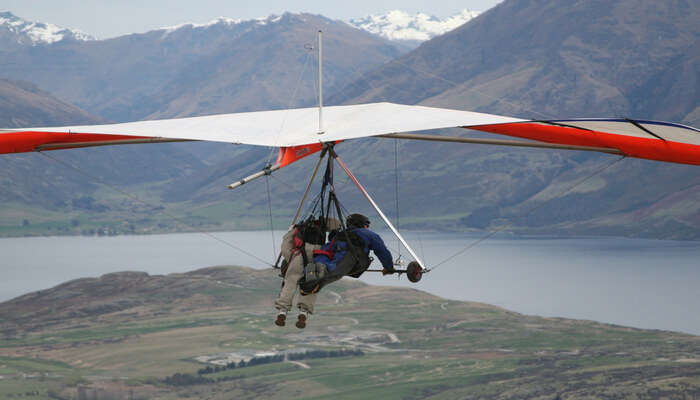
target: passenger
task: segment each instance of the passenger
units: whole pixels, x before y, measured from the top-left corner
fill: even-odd
[[[284,277],[283,285],[275,304],[278,313],[274,323],[279,326],[285,326],[287,313],[291,310],[293,300],[298,288],[298,284],[304,273],[304,267],[306,263],[313,263],[314,251],[320,249],[325,240],[325,233],[319,221],[316,220],[293,226],[284,236],[281,246],[281,253],[286,263],[281,270]],[[297,306],[300,311],[297,323],[297,327],[304,328],[306,319],[313,311],[317,293],[297,297]],[[329,218],[326,229],[338,229],[340,225],[338,219]]]

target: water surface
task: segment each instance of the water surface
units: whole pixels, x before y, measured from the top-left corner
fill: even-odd
[[[411,284],[404,278],[382,277],[378,274],[366,274],[361,279],[372,284],[411,286],[450,299],[476,301],[497,305],[520,313],[593,320],[629,326],[679,331],[700,334],[700,243],[616,238],[568,239],[533,239],[497,237],[483,242],[426,275],[419,284]],[[274,259],[271,232],[251,232],[222,232],[213,234],[219,239],[257,255],[262,260],[257,260],[206,235],[195,233],[141,236],[9,238],[0,240],[1,260],[0,302],[28,292],[48,288],[71,279],[100,276],[105,273],[128,270],[145,271],[151,274],[182,272],[213,265],[242,265],[263,269]],[[478,239],[480,235],[407,232],[406,237],[429,267],[433,266]],[[387,234],[382,234],[396,255],[397,243]],[[276,232],[274,244],[278,245],[283,232]]]

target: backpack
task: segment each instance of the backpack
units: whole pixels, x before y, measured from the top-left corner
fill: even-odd
[[[294,242],[295,248],[300,249],[302,248],[304,243],[309,243],[319,245],[323,245],[325,241],[325,236],[323,228],[322,228],[320,219],[316,219],[312,216],[300,223],[295,225]]]

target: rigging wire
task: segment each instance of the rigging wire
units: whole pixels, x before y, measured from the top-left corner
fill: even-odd
[[[353,68],[353,72],[348,79],[349,83],[338,92],[343,95],[349,86],[358,86],[360,80],[372,89],[372,91],[379,94],[379,98],[383,101],[390,101],[387,96],[386,91],[381,90],[382,88],[374,85],[367,77],[369,71],[363,71],[357,68]],[[474,92],[497,102],[501,102],[514,108],[518,109],[549,119],[556,118],[536,111],[531,110],[520,103],[515,103],[510,101],[504,100],[504,96],[498,97],[488,94],[473,87],[466,88],[465,92]],[[402,62],[398,59],[394,59],[386,63],[387,66],[393,63],[401,65],[419,74],[449,83],[453,87],[457,87],[462,84],[451,80],[438,75],[434,73],[422,70]],[[399,87],[392,87],[392,93],[402,92],[410,96],[414,95],[406,89]],[[358,80],[349,80],[356,75],[358,75]]]
[[[137,202],[157,210],[159,207],[141,199],[134,195],[108,183],[101,179],[69,163],[55,157],[49,155],[42,151],[38,151],[39,154],[64,166],[74,170],[90,179],[103,185]],[[190,225],[182,219],[167,212],[163,208],[157,211],[174,220],[182,225],[211,238],[250,257],[265,264],[265,265],[272,266],[272,264],[241,248],[209,232],[204,231]]]
[[[425,255],[425,253],[422,239],[422,235],[420,230],[418,230],[417,233],[417,237],[419,242],[421,257],[424,262],[427,265],[429,265]]]
[[[400,231],[400,220],[399,197],[399,181],[398,158],[398,140],[394,140],[394,153],[395,183],[395,188],[396,226],[397,231]],[[399,250],[397,260],[401,260],[401,244],[399,239],[397,236],[397,246]]]
[[[294,102],[303,77],[306,71],[309,59],[312,52],[313,48],[309,49],[305,47],[306,51],[307,50],[303,65],[298,77],[287,107],[274,141],[275,146],[272,146],[266,164],[269,167],[271,163],[274,152],[277,145],[291,107]],[[272,249],[273,259],[275,259],[276,249],[276,243],[274,235],[274,227],[272,214],[272,210],[270,184],[270,177],[273,175],[268,173],[266,181],[270,223],[270,230],[272,241]],[[277,257],[276,261],[270,265],[274,268],[276,267],[280,257]]]
[[[267,163],[269,164],[271,161],[275,150],[278,146],[279,138],[286,122],[286,119],[291,108],[294,102],[303,77],[307,68],[310,57],[310,52],[307,51],[303,66],[298,77],[283,118],[275,138],[275,146],[272,146],[268,157]]]
[[[466,89],[466,92],[472,91],[497,102],[501,102],[512,107],[520,109],[540,116],[546,119],[550,119],[554,117],[529,109],[521,104],[518,104],[502,99],[506,96],[496,97],[476,89],[473,86]],[[387,64],[395,63],[403,66],[416,72],[445,82],[450,84],[454,87],[458,87],[460,83],[448,79],[431,72],[424,71],[402,62],[396,59]]]
[[[399,180],[398,157],[398,150],[402,145],[399,140],[395,140],[395,158],[396,180],[396,194],[397,202],[396,206],[397,210],[397,230],[399,230],[400,223],[399,206]],[[421,232],[417,230],[417,238],[419,243],[420,249],[420,254],[421,258],[425,265],[429,265],[428,261],[425,256],[425,253],[422,238]],[[400,241],[397,237],[397,241],[399,244],[399,257],[400,255],[400,248],[401,250]]]
[[[295,186],[290,184],[282,179],[277,178],[274,174],[270,174],[269,177],[274,180],[278,183],[297,193],[301,194],[302,192]]]
[[[270,182],[270,175],[267,175],[265,180],[266,182],[267,194],[269,210],[270,228],[271,237],[272,241],[272,254],[273,260],[276,256],[276,242],[275,240],[274,229],[272,211],[271,197]]]
[[[483,237],[471,243],[439,263],[432,268],[428,269],[431,271],[460,255],[466,252],[480,243],[492,237],[496,234],[508,228],[513,226],[514,223],[523,219],[545,206],[553,199],[567,194],[590,179],[600,174],[617,163],[626,158],[627,156],[623,155],[593,172],[577,182],[572,186],[550,198],[550,199],[541,203],[530,209],[527,213],[516,218],[509,223],[489,233]]]
[[[371,159],[373,155],[377,152],[380,146],[378,145],[373,145],[375,146],[371,146],[371,148],[368,153],[364,153],[364,158],[367,159]],[[337,186],[342,188],[345,185],[351,182],[351,178],[346,174],[344,174],[342,178],[338,178],[338,180],[341,180]],[[381,218],[377,212],[372,207],[372,212],[373,212],[375,216],[379,217],[381,221]],[[343,207],[344,211],[348,212],[348,210]],[[337,185],[334,185],[334,189],[335,187]]]
[[[311,80],[313,84],[314,99],[316,100],[316,105],[320,104],[319,91],[319,82],[314,78],[319,75],[318,74],[318,65],[319,64],[315,63],[311,66],[312,75],[314,76]],[[312,44],[309,48],[311,51],[311,53],[318,54],[318,52],[314,51],[317,48],[313,45]]]

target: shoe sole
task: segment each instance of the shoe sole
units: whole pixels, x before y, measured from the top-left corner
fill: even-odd
[[[302,315],[300,315],[295,325],[296,325],[296,327],[300,329],[304,329],[306,326],[306,316]]]
[[[279,315],[275,321],[275,325],[282,327],[285,326],[286,321],[286,317],[285,316]]]

